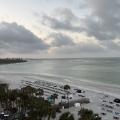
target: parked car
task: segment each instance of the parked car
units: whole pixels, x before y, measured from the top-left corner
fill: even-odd
[[[102,106],[107,106],[103,103],[101,103]]]
[[[82,92],[79,88],[76,92],[77,93],[81,93]]]
[[[116,106],[120,106],[120,104],[116,104]]]
[[[110,104],[113,104],[113,102],[109,101]]]
[[[119,119],[119,117],[115,116],[112,117],[115,119]]]
[[[113,100],[115,101],[113,102],[120,103],[120,99],[117,98]]]
[[[109,112],[113,113],[114,111],[110,109],[107,109],[107,112]]]
[[[120,112],[115,112],[115,114],[120,115]]]
[[[102,112],[101,113],[102,115],[106,115],[106,113]]]
[[[101,109],[107,111],[107,109],[105,108],[103,108]]]
[[[66,99],[66,96],[61,96],[62,99]]]
[[[107,102],[108,101],[104,99],[103,102]]]

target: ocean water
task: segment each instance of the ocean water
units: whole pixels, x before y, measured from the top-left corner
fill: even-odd
[[[34,60],[36,59],[29,60],[25,63],[10,64],[4,65],[0,65],[0,72],[13,73],[31,73],[56,76],[61,76],[67,78],[72,78],[74,79],[88,81],[102,83],[114,85],[120,85],[120,58],[76,58],[72,59],[68,58],[70,59],[40,59]]]

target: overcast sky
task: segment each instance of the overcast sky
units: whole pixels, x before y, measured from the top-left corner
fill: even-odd
[[[49,58],[84,57],[120,57],[120,0],[0,0],[0,57],[13,57],[36,58]]]

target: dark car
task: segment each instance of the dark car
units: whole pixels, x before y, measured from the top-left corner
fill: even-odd
[[[116,106],[120,106],[119,104],[116,104]]]
[[[76,92],[77,93],[81,93],[82,91],[78,89]]]
[[[113,102],[120,103],[120,99],[117,98],[113,100],[115,101]]]
[[[115,116],[112,117],[115,119],[119,119],[119,117]]]
[[[102,112],[101,113],[102,115],[106,115],[106,113]]]
[[[62,99],[65,99],[67,97],[65,96],[61,96]]]

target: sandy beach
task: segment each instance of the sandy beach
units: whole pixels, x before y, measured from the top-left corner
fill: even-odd
[[[33,82],[36,81],[43,81],[55,83],[60,85],[64,85],[68,84],[69,85],[73,88],[77,88],[83,90],[81,91],[85,91],[85,97],[90,99],[91,102],[88,104],[83,104],[79,107],[75,108],[76,107],[72,107],[68,109],[63,109],[62,112],[69,111],[74,114],[76,120],[78,118],[78,114],[77,116],[78,110],[82,107],[86,108],[91,109],[96,113],[98,113],[102,118],[102,120],[106,119],[108,120],[112,120],[114,115],[120,117],[119,115],[115,115],[114,111],[113,113],[112,113],[105,111],[102,110],[102,108],[104,108],[109,109],[109,108],[102,106],[103,101],[102,97],[106,95],[109,97],[103,98],[107,101],[103,103],[109,105],[111,105],[112,104],[108,103],[111,101],[112,103],[116,97],[117,98],[120,98],[120,93],[119,95],[120,87],[120,86],[114,85],[112,87],[112,85],[97,83],[85,81],[72,79],[71,78],[67,78],[52,76],[41,75],[37,74],[19,73],[0,73],[0,80],[1,82],[8,83],[10,89],[19,88],[21,87],[21,80],[25,80]],[[120,112],[120,107],[119,107],[115,105],[117,104],[113,103],[112,106],[116,107],[115,108],[111,110],[115,111]],[[102,112],[108,113],[105,115],[101,115],[101,111]],[[57,102],[58,102],[62,99],[58,99]],[[59,113],[56,118],[56,120],[58,116],[59,118]]]

